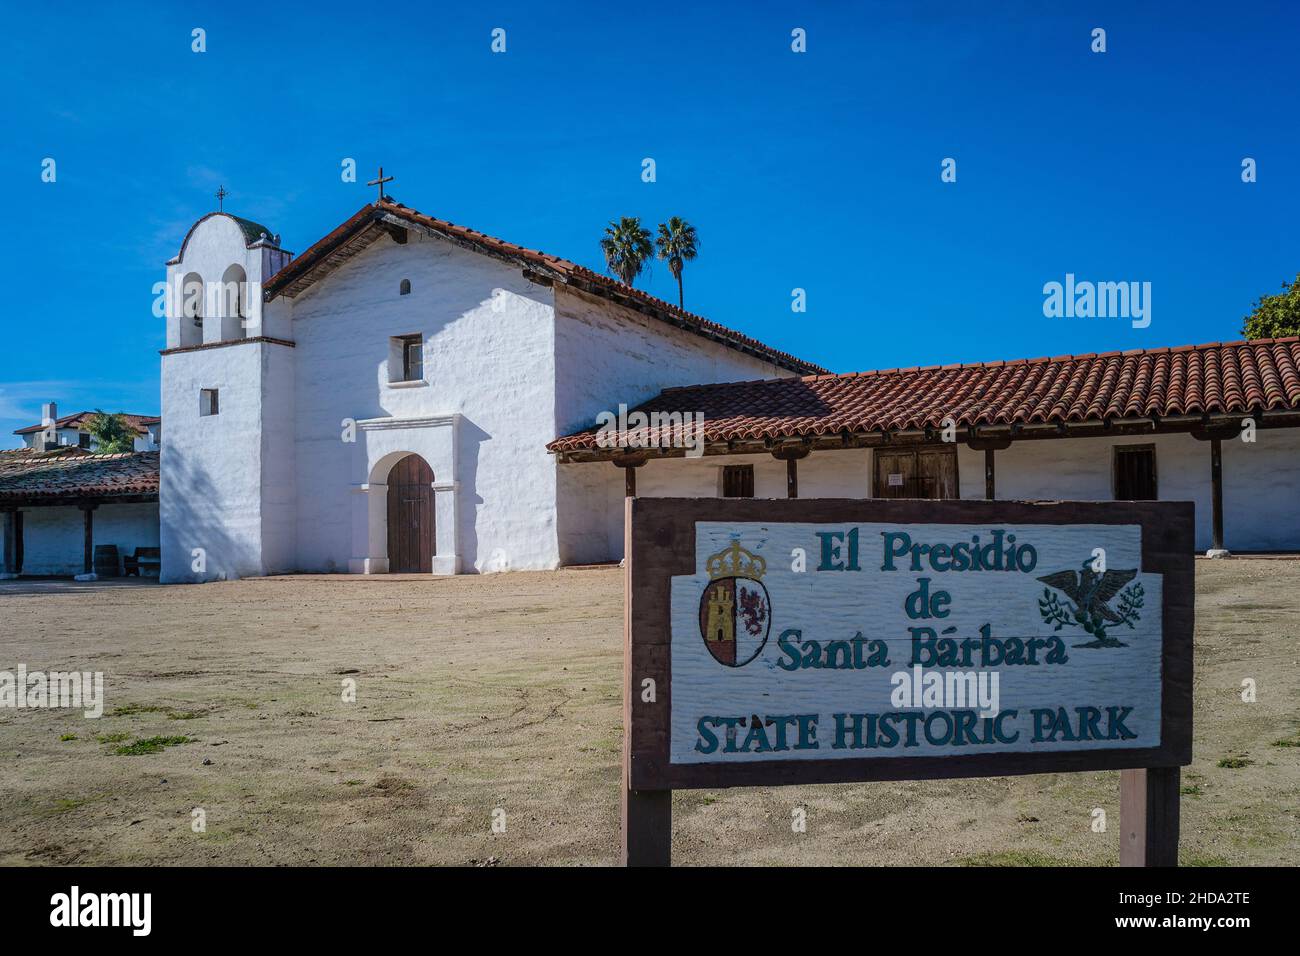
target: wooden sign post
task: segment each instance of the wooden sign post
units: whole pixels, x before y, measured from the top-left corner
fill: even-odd
[[[1179,767],[1191,762],[1194,506],[1184,502],[1044,503],[989,501],[631,498],[627,499],[623,800],[623,863],[666,866],[671,860],[671,792],[675,789],[969,777],[1121,769],[1121,865],[1177,865]]]

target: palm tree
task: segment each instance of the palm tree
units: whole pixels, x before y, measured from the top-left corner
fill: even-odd
[[[611,220],[600,243],[609,270],[630,286],[637,275],[641,273],[646,261],[654,256],[650,232],[640,226],[639,217],[623,217],[617,222]]]
[[[659,223],[657,241],[659,259],[667,260],[670,270],[676,279],[679,287],[679,307],[684,308],[682,275],[685,261],[695,259],[697,252],[697,234],[694,226],[679,217],[673,216],[665,223]]]

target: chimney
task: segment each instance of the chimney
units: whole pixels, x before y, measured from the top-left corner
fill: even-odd
[[[37,451],[45,451],[57,446],[57,430],[54,426],[57,420],[57,405],[53,401],[42,405],[42,429],[37,435],[35,446]]]

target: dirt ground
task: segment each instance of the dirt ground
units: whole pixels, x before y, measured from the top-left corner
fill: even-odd
[[[99,720],[66,710],[0,709],[0,864],[614,864],[618,856],[622,574],[613,568],[450,578],[298,576],[190,586],[7,582],[0,584],[0,668],[103,670],[107,707]],[[977,780],[681,792],[674,797],[674,862],[685,864],[1116,864],[1118,857],[1118,773],[1111,772]],[[1183,774],[1182,863],[1191,865],[1300,864],[1300,560],[1198,561],[1194,763]],[[146,755],[116,752],[151,737],[193,739]],[[1244,678],[1258,682],[1257,703],[1239,699]],[[1091,831],[1093,808],[1107,811],[1108,832]],[[791,813],[806,809],[807,832],[792,833]],[[342,700],[344,680],[356,680],[356,703]],[[192,831],[193,809],[204,810],[206,832]]]

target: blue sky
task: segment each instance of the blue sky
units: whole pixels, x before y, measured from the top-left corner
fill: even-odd
[[[10,5],[1,42],[7,146],[0,154],[5,284],[11,295],[0,319],[0,445],[16,444],[9,432],[38,420],[40,402],[156,414],[163,322],[152,315],[152,290],[192,221],[213,208],[219,183],[230,191],[226,209],[270,225],[299,253],[374,195],[363,183],[380,163],[397,178],[389,192],[416,209],[603,269],[597,239],[611,217],[638,214],[650,227],[676,213],[697,225],[702,250],[686,272],[687,308],[838,371],[1151,347],[1235,339],[1251,303],[1300,271],[1300,131],[1292,114],[1300,67],[1294,48],[1300,12],[1292,3],[990,3],[767,3],[688,5],[485,3],[205,3]],[[1042,286],[1070,272],[1085,280],[1151,282],[1151,326],[1136,330],[1127,319],[1044,318]],[[676,288],[665,265],[637,284],[671,300]],[[360,183],[341,182],[342,158],[357,159]],[[1258,182],[1241,182],[1242,158],[1257,160]],[[1092,28],[1106,29],[1106,53],[1090,52]],[[206,29],[207,53],[191,52],[192,28]],[[793,288],[807,290],[807,313],[790,311]],[[957,160],[957,182],[940,182],[943,158]],[[490,52],[494,27],[506,29],[507,53]],[[807,53],[791,52],[793,28],[807,30]],[[43,158],[57,160],[57,182],[41,182]],[[657,182],[641,182],[642,158],[656,160]]]

